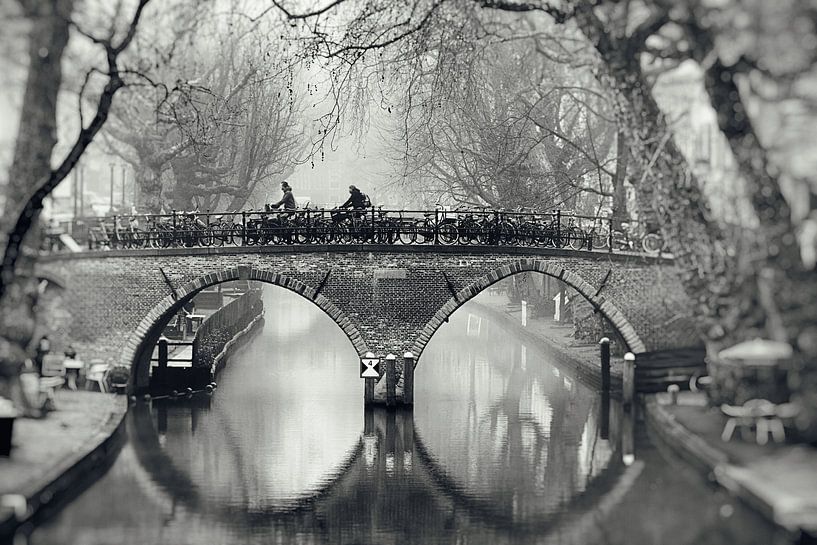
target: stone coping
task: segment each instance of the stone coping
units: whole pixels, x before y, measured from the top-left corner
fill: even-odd
[[[356,244],[332,245],[328,244],[291,244],[285,245],[233,246],[154,248],[127,250],[91,250],[73,253],[67,252],[41,255],[38,259],[42,262],[48,262],[65,260],[144,256],[146,257],[173,256],[268,254],[337,253],[453,254],[482,255],[499,253],[509,255],[567,257],[606,259],[611,261],[636,262],[645,264],[672,263],[674,259],[667,256],[653,256],[641,253],[629,252],[612,252],[516,246],[446,245],[437,244],[419,245]]]

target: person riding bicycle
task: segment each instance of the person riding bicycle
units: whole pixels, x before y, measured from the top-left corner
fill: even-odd
[[[359,218],[364,214],[361,211],[371,206],[371,203],[368,196],[362,192],[354,185],[350,185],[349,188],[350,197],[338,208],[348,208],[350,207],[354,210],[353,215]]]
[[[271,205],[271,208],[278,209],[281,205],[286,210],[293,210],[297,208],[297,204],[293,195],[291,186],[289,185],[287,181],[282,181],[281,188],[283,192],[283,196],[278,202]]]
[[[279,214],[277,218],[264,217],[264,223],[269,226],[281,230],[279,234],[287,243],[291,242],[292,231],[288,228],[285,228],[289,220],[293,218],[297,205],[291,187],[287,181],[283,181],[280,186],[283,193],[282,198],[276,203],[271,204],[268,211],[275,210],[282,206],[286,213]]]

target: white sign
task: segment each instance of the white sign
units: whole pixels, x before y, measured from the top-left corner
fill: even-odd
[[[380,359],[375,357],[373,358],[367,357],[361,359],[360,378],[380,378],[379,367]]]

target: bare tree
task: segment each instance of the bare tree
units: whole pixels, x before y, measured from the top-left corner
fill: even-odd
[[[115,18],[105,37],[95,35],[72,23],[73,2],[69,0],[31,0],[20,2],[24,13],[31,22],[29,41],[29,66],[19,130],[12,164],[3,217],[12,220],[2,225],[8,235],[0,268],[0,359],[3,365],[14,367],[22,361],[33,332],[36,289],[32,273],[36,242],[24,252],[24,243],[37,220],[45,198],[69,173],[107,120],[114,96],[126,84],[120,65],[120,57],[133,40],[144,9],[149,0],[140,0],[124,24],[117,26]],[[55,168],[51,168],[51,156],[56,143],[56,115],[57,97],[62,81],[61,59],[69,38],[71,25],[104,52],[105,68],[101,73],[104,83],[95,105],[93,115],[88,122],[80,115],[81,128],[67,154]]]
[[[162,208],[191,209],[237,208],[242,206],[258,184],[290,171],[298,162],[303,140],[300,125],[300,103],[289,96],[286,85],[290,78],[286,67],[269,61],[277,46],[254,31],[255,23],[246,19],[241,11],[228,11],[199,27],[197,32],[177,48],[174,56],[166,61],[155,59],[162,67],[160,76],[146,85],[129,89],[131,100],[121,104],[107,130],[109,149],[134,166],[141,197],[140,210],[156,212]]]

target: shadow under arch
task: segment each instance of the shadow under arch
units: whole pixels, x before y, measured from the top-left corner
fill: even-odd
[[[415,361],[419,362],[421,354],[436,331],[457,309],[496,282],[521,272],[538,272],[560,280],[581,294],[611,325],[623,340],[626,349],[636,354],[648,351],[646,346],[630,322],[617,306],[608,300],[602,295],[598,295],[598,290],[578,274],[567,270],[559,265],[542,260],[521,259],[514,263],[500,267],[484,275],[456,293],[440,308],[423,328],[414,343],[411,350],[415,355]]]
[[[150,360],[154,346],[158,341],[165,326],[180,308],[203,289],[222,283],[237,280],[253,280],[275,285],[298,294],[314,304],[328,315],[343,331],[358,354],[362,356],[369,350],[357,328],[336,305],[310,287],[298,280],[276,272],[263,270],[250,266],[233,267],[205,274],[185,284],[161,300],[145,315],[127,341],[120,357],[120,364],[131,368],[131,376],[128,389],[130,393],[139,393],[147,390],[149,383]]]

